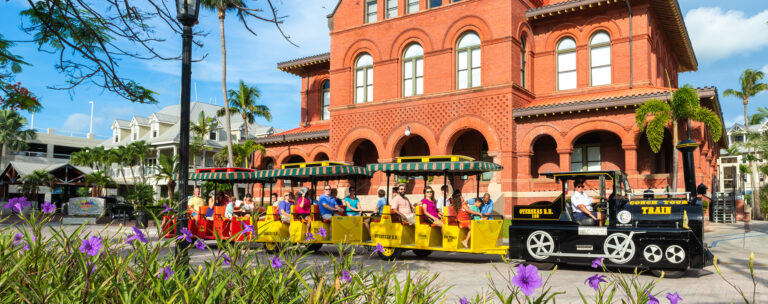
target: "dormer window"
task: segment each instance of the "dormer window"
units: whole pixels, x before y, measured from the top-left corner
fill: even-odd
[[[119,137],[120,133],[120,132],[119,128],[113,128],[113,141],[114,143],[118,143],[120,139]]]
[[[153,122],[151,126],[151,130],[152,138],[155,138],[159,136],[159,123],[157,122]]]
[[[134,141],[138,140],[139,134],[139,126],[136,124],[131,127],[132,140]]]
[[[218,140],[216,139],[217,137],[217,130],[211,130],[209,133],[209,139],[214,141]]]

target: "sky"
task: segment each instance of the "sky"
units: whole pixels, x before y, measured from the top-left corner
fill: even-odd
[[[283,26],[284,30],[299,47],[293,46],[282,38],[273,25],[262,22],[251,22],[256,36],[245,30],[231,15],[225,22],[227,46],[227,89],[234,88],[241,79],[250,85],[256,85],[262,92],[261,102],[271,109],[273,117],[271,123],[261,119],[257,123],[289,130],[298,126],[300,109],[300,78],[276,69],[277,62],[323,53],[330,49],[326,15],[335,7],[337,0],[276,0],[280,14],[286,17]],[[90,101],[94,101],[94,115],[93,126],[96,137],[105,139],[111,135],[111,123],[116,119],[129,120],[135,115],[147,117],[163,107],[179,103],[180,61],[146,60],[125,59],[120,63],[120,73],[158,93],[158,104],[135,104],[98,87],[87,84],[68,91],[52,90],[47,87],[64,84],[64,77],[58,74],[54,68],[57,56],[39,51],[30,44],[21,43],[11,50],[31,63],[16,79],[40,97],[44,109],[34,117],[34,128],[41,131],[51,127],[61,134],[79,133],[82,137],[89,129]],[[738,77],[746,68],[768,71],[768,1],[762,0],[679,0],[680,5],[699,65],[698,71],[679,74],[680,85],[688,83],[696,87],[715,86],[719,92],[726,128],[743,121],[743,106],[740,100],[733,97],[723,98],[721,93],[729,88],[739,89]],[[204,47],[194,49],[193,58],[205,58],[192,66],[192,99],[222,105],[221,78],[221,59],[218,21],[214,12],[202,10],[197,30],[207,32],[207,36],[196,38]],[[18,13],[27,7],[26,1],[18,0],[0,1],[0,31],[7,40],[29,40],[28,36],[20,30],[21,18]],[[168,56],[177,56],[181,47],[181,38],[170,32],[163,36],[166,41],[158,45],[158,49]],[[759,106],[768,107],[768,91],[750,99],[748,110],[753,114]]]

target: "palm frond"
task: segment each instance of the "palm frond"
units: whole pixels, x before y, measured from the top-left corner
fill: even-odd
[[[722,135],[722,125],[719,116],[715,113],[709,109],[701,107],[695,109],[693,115],[692,120],[701,122],[705,124],[710,133],[712,137],[713,141],[719,141]]]
[[[671,110],[668,103],[657,99],[651,99],[646,101],[639,107],[635,111],[635,116],[636,122],[641,132],[645,129],[646,120],[648,116],[658,116],[663,113],[667,113],[668,118]]]
[[[728,97],[733,96],[739,98],[740,100],[743,99],[744,95],[740,92],[732,89],[725,89],[727,90],[723,91],[723,97]]]

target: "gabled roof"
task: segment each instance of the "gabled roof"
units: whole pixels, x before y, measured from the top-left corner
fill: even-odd
[[[130,127],[130,121],[115,119],[112,126],[114,128],[116,125],[118,128],[129,129]]]
[[[658,17],[657,19],[661,25],[668,38],[670,44],[679,64],[679,72],[693,71],[697,70],[698,64],[679,5],[677,0],[650,0],[651,6]],[[594,8],[606,5],[621,5],[623,9],[627,9],[625,1],[619,0],[550,0],[547,5],[540,7],[531,9],[526,12],[526,18],[530,21],[571,13],[581,12],[586,9]]]
[[[159,122],[166,123],[170,124],[175,123],[180,119],[177,115],[173,115],[162,113],[154,113],[150,119],[152,120],[156,120]]]
[[[135,124],[148,126],[149,124],[149,118],[145,117],[137,116],[133,116],[132,120],[131,121],[131,125]]]

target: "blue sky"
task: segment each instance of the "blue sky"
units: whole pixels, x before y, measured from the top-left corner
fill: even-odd
[[[280,5],[280,13],[287,16],[284,29],[300,47],[295,47],[284,41],[272,25],[264,23],[253,23],[258,36],[251,35],[231,17],[227,19],[228,88],[234,88],[240,78],[262,90],[262,102],[271,108],[274,120],[257,122],[285,129],[298,126],[300,106],[300,78],[275,69],[277,62],[327,52],[329,41],[326,16],[336,4],[336,0],[293,0],[276,2]],[[94,131],[97,136],[107,137],[111,134],[110,123],[117,118],[129,120],[133,115],[147,116],[165,106],[178,103],[180,63],[176,61],[153,61],[123,60],[120,72],[157,92],[159,105],[134,104],[94,86],[82,86],[70,91],[50,90],[46,86],[63,84],[65,79],[54,70],[55,55],[38,52],[35,47],[27,44],[21,44],[12,50],[34,65],[27,68],[16,78],[43,99],[43,111],[35,115],[34,127],[38,129],[53,128],[58,131],[87,132],[91,100],[95,102],[94,119]],[[768,71],[768,0],[723,1],[719,0],[679,0],[699,63],[699,71],[680,74],[680,84],[690,83],[694,86],[716,86],[720,93],[729,88],[738,88],[738,77],[744,69],[750,68]],[[197,30],[208,32],[208,36],[199,38],[205,47],[195,49],[195,58],[207,53],[204,61],[193,64],[193,81],[192,98],[205,102],[215,102],[222,105],[219,30],[215,13],[203,10]],[[0,22],[4,38],[15,40],[29,39],[19,29],[21,18],[17,13],[26,7],[26,1],[12,0],[8,2],[0,0]],[[743,121],[743,107],[740,99],[720,97],[726,126]],[[165,36],[168,40],[158,48],[168,55],[176,55],[181,45],[180,38],[169,33]],[[749,110],[752,114],[760,106],[768,107],[768,91],[750,100]]]

